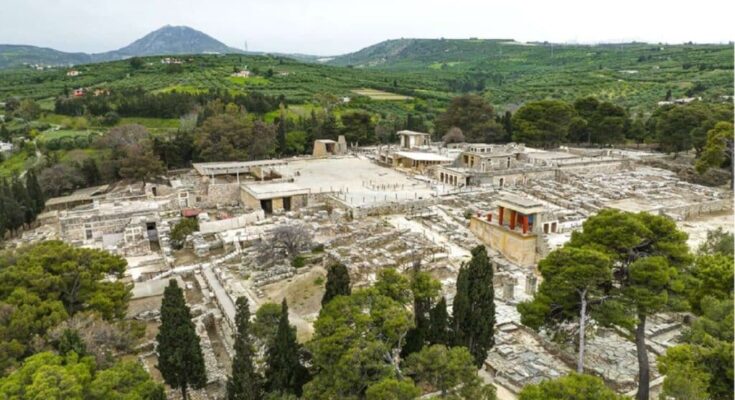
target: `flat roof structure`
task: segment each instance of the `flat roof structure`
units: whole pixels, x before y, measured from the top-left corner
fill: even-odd
[[[395,155],[417,161],[423,161],[446,162],[451,162],[452,159],[438,154],[425,152],[398,151],[394,153]]]
[[[420,132],[408,130],[402,130],[397,132],[398,135],[413,136],[427,136],[430,134],[428,133]]]
[[[72,205],[75,203],[91,202],[94,195],[104,193],[109,187],[109,185],[98,186],[80,189],[75,191],[71,194],[66,196],[56,197],[48,199],[45,203],[46,207],[52,208],[64,205]]]
[[[242,189],[249,193],[250,195],[259,200],[264,200],[276,198],[287,197],[297,195],[305,195],[310,193],[309,188],[304,188],[292,182],[277,182],[273,183],[249,183],[241,185]]]
[[[545,209],[544,205],[540,201],[515,195],[507,194],[502,196],[495,202],[498,206],[518,211],[524,214],[533,214],[543,212]]]
[[[552,160],[574,158],[578,158],[581,156],[566,152],[554,151],[535,151],[533,152],[527,152],[529,158],[534,159]]]
[[[281,166],[287,164],[287,162],[283,160],[256,160],[258,161],[234,162],[220,162],[198,163],[193,163],[193,168],[201,175],[206,176],[227,175],[243,173],[249,173],[251,168],[256,167]]]

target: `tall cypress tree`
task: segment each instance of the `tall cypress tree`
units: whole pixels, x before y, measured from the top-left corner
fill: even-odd
[[[43,192],[38,181],[35,173],[33,170],[29,170],[26,174],[25,178],[26,178],[25,186],[28,194],[31,199],[34,206],[34,212],[36,215],[42,212],[45,207],[45,197]]]
[[[308,372],[305,367],[301,364],[300,357],[300,347],[296,340],[296,331],[295,327],[291,326],[288,319],[288,307],[285,298],[282,303],[282,310],[277,332],[273,345],[267,351],[266,385],[269,392],[274,393],[292,394],[300,397],[302,392],[302,387],[306,382],[308,378]]]
[[[438,303],[434,306],[430,312],[429,323],[429,328],[426,339],[430,344],[443,344],[449,346],[451,341],[451,333],[449,330],[449,316],[447,310],[447,305],[446,300],[443,296]]]
[[[420,351],[423,347],[427,338],[430,327],[430,313],[434,300],[438,295],[441,289],[441,284],[430,276],[428,273],[420,271],[420,263],[415,263],[412,275],[411,287],[413,298],[414,320],[415,326],[407,332],[405,345],[403,346],[401,356],[405,358],[412,353]]]
[[[206,377],[204,361],[200,345],[200,341],[191,318],[189,307],[185,303],[183,292],[174,279],[172,279],[164,292],[161,308],[161,324],[156,339],[158,343],[156,349],[158,356],[158,368],[166,383],[173,388],[180,388],[184,400],[188,400],[187,391],[189,387],[197,389],[202,388],[206,383]]]
[[[13,196],[21,207],[23,214],[23,219],[26,224],[31,223],[35,217],[35,204],[29,195],[27,190],[18,176],[13,176],[11,184],[11,188]]]
[[[327,273],[327,280],[324,294],[321,302],[322,306],[326,305],[330,300],[337,296],[342,295],[346,296],[351,294],[350,281],[349,273],[345,265],[340,263],[329,266]]]
[[[480,245],[472,249],[472,258],[469,262],[462,265],[457,280],[457,290],[453,305],[453,318],[455,345],[467,347],[473,356],[478,367],[482,365],[490,348],[494,345],[494,329],[495,317],[493,279],[493,269],[488,257],[484,246]]]
[[[286,114],[283,108],[283,104],[281,104],[281,110],[278,124],[277,129],[277,139],[278,151],[282,154],[286,154],[286,133],[287,127]]]
[[[248,301],[246,297],[239,297],[236,302],[236,313],[235,320],[237,331],[234,346],[235,354],[232,364],[232,372],[228,379],[226,387],[226,400],[257,400],[261,399],[263,394],[262,387],[262,377],[256,372],[253,359],[255,351],[252,338],[250,334],[250,314]]]

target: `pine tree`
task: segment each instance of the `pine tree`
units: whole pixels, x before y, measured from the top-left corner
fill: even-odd
[[[250,332],[250,313],[247,297],[239,297],[236,302],[237,309],[235,319],[237,330],[234,346],[235,354],[232,364],[232,374],[228,379],[226,387],[226,400],[257,400],[262,398],[262,377],[256,372],[253,359],[255,351],[252,338]]]
[[[453,305],[453,317],[455,345],[467,347],[473,356],[478,367],[482,365],[490,348],[494,345],[494,328],[495,318],[493,280],[493,269],[488,257],[484,246],[480,245],[472,249],[472,258],[469,262],[462,265],[457,280],[457,289]]]
[[[302,392],[302,387],[306,382],[308,378],[308,372],[305,367],[301,364],[300,357],[300,347],[296,340],[296,331],[295,327],[291,326],[288,319],[288,307],[285,298],[282,303],[282,311],[276,336],[273,344],[267,351],[266,385],[269,392],[273,393],[292,394],[300,397]]]
[[[328,268],[327,276],[326,289],[321,302],[323,307],[325,305],[336,296],[342,295],[346,296],[351,294],[350,281],[349,273],[345,265],[340,263],[336,263]]]
[[[451,339],[449,328],[449,316],[447,310],[447,305],[446,300],[443,296],[440,301],[434,306],[430,312],[429,328],[426,339],[430,344],[443,344],[449,346]]]
[[[161,324],[156,339],[158,343],[156,349],[158,356],[158,368],[165,382],[171,387],[180,389],[184,400],[188,399],[186,390],[190,387],[197,389],[202,388],[206,383],[206,377],[204,361],[200,345],[200,341],[191,318],[189,307],[185,303],[183,292],[174,279],[172,279],[164,292],[161,308]]]

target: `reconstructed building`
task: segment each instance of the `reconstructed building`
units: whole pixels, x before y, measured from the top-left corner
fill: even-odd
[[[542,245],[539,235],[557,232],[558,224],[540,201],[515,195],[504,195],[494,202],[496,207],[495,211],[489,211],[484,215],[473,216],[470,223],[470,229],[480,240],[491,248],[498,251],[509,260],[521,266],[532,267],[544,256],[547,251]]]
[[[417,148],[431,145],[430,134],[426,133],[407,130],[397,131],[397,134],[400,140],[400,147],[403,149],[408,149]]]
[[[315,140],[312,153],[313,157],[326,157],[332,155],[343,155],[347,153],[347,144],[344,136],[340,135],[337,141],[332,140],[328,139],[319,139]]]
[[[309,190],[291,182],[254,182],[241,185],[241,199],[243,204],[254,209],[262,209],[266,214],[270,214],[276,211],[286,211],[297,210],[307,204],[308,198]]]

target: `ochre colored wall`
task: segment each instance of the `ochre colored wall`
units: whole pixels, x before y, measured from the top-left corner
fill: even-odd
[[[536,252],[536,235],[524,235],[517,233],[511,232],[505,228],[498,226],[495,221],[489,223],[486,221],[473,216],[470,222],[470,230],[485,244],[491,248],[498,251],[511,261],[521,266],[533,267],[536,263],[537,259]]]

